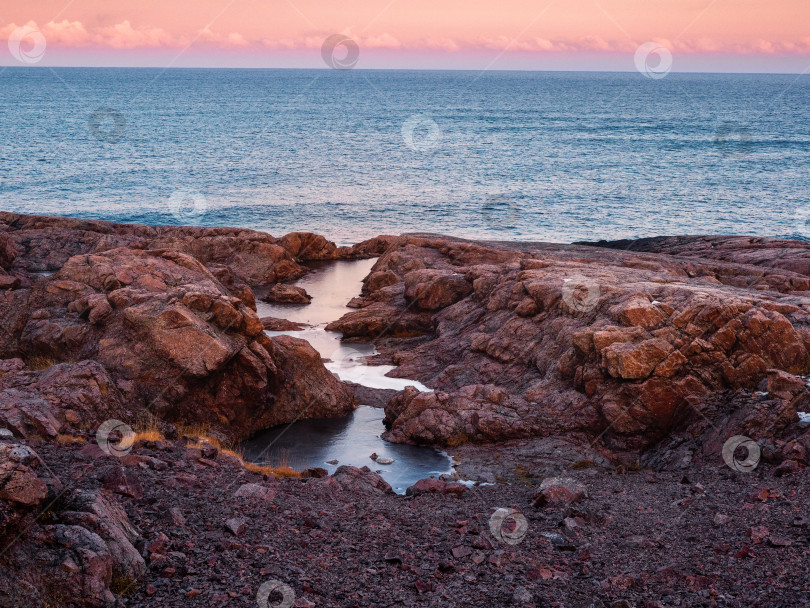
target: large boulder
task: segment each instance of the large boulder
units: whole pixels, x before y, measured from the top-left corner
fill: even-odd
[[[335,244],[320,235],[304,232],[295,232],[282,236],[278,243],[294,258],[299,261],[328,260],[336,259],[338,256],[338,249]]]
[[[275,380],[276,399],[273,406],[258,414],[255,424],[260,429],[300,419],[311,418],[340,417],[353,410],[357,403],[351,390],[324,367],[320,354],[305,340],[289,336],[279,336],[272,339],[268,347],[270,355],[278,370]]]
[[[345,414],[353,408],[354,400],[324,368],[320,358],[310,353],[293,357],[286,347],[275,349],[255,311],[241,299],[233,296],[197,258],[172,250],[139,250],[125,247],[69,258],[57,273],[35,282],[26,301],[27,315],[16,324],[21,330],[9,353],[58,361],[95,360],[106,372],[95,368],[94,375],[109,374],[115,389],[104,393],[110,397],[110,407],[95,409],[108,415],[118,410],[117,393],[126,402],[148,410],[169,421],[202,424],[231,439],[243,438],[270,425],[265,422],[284,423],[303,417]],[[46,411],[41,401],[44,395],[14,393],[14,411]],[[301,388],[305,384],[313,386],[307,396],[287,387]],[[56,411],[73,405],[57,406],[50,414],[59,419]],[[58,426],[52,423],[45,433],[51,435]],[[60,395],[58,385],[50,394]],[[98,420],[95,413],[86,422]],[[21,391],[16,384],[9,390]]]
[[[273,303],[308,304],[312,299],[303,288],[292,285],[284,284],[274,284],[262,298],[263,301]]]

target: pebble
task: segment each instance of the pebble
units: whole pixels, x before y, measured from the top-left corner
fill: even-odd
[[[246,524],[244,519],[238,518],[230,518],[225,521],[224,527],[235,536],[239,537],[244,535],[246,531]]]

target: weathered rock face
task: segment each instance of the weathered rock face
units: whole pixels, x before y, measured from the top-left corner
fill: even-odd
[[[325,368],[319,353],[305,340],[288,336],[279,336],[266,342],[266,348],[277,370],[274,380],[274,399],[271,406],[257,413],[253,425],[253,429],[261,429],[301,419],[335,417],[343,416],[355,408],[356,401],[350,389],[339,381],[336,376]]]
[[[300,414],[309,417],[341,415],[353,409],[353,397],[325,370],[319,358],[287,356],[285,347],[278,352],[285,361],[280,368],[271,357],[274,348],[254,310],[241,299],[233,296],[197,258],[172,250],[140,250],[126,247],[69,258],[57,273],[34,282],[21,306],[21,316],[10,325],[3,355],[41,356],[61,361],[93,360],[97,377],[108,373],[114,384],[109,401],[91,414],[78,416],[87,429],[102,415],[118,410],[122,401],[149,410],[165,420],[207,425],[231,438],[243,438],[264,427],[265,421],[288,422]],[[53,409],[34,391],[23,392],[18,385],[9,385],[7,412],[11,427],[36,426],[38,432],[51,436],[60,428],[57,411],[77,408],[70,404]],[[296,382],[314,383],[316,377],[323,395],[310,391],[306,397],[284,388]],[[296,373],[313,377],[292,381],[283,367],[289,359]],[[295,411],[295,416],[287,419],[280,412]],[[59,395],[58,386],[50,394]]]
[[[473,289],[472,285],[462,274],[444,270],[423,269],[408,272],[404,277],[405,289],[405,299],[410,304],[414,304],[418,309],[431,311],[443,309],[459,301],[471,293]]]
[[[81,492],[65,495],[60,481],[52,476],[37,454],[28,446],[9,441],[0,441],[0,541],[4,554],[0,564],[0,606],[22,606],[64,605],[69,602],[84,606],[107,606],[115,604],[115,597],[110,589],[114,579],[133,582],[146,572],[145,562],[134,546],[140,534],[130,523],[124,510],[110,497],[98,492]],[[58,497],[61,503],[57,522],[49,523],[38,516],[43,508],[54,503]]]
[[[126,225],[100,221],[24,215],[0,212],[0,231],[17,251],[14,267],[31,271],[54,271],[60,268],[74,255],[99,253],[121,247],[130,247],[136,249],[166,249],[191,255],[204,264],[226,266],[238,280],[251,285],[256,285],[294,279],[304,274],[304,270],[279,240],[265,233],[235,228],[214,228]],[[325,239],[304,233],[299,233],[299,239]],[[321,246],[328,249],[328,241]]]
[[[104,368],[95,361],[59,364],[42,371],[24,371],[24,365],[21,359],[0,361],[0,427],[9,428],[17,437],[54,437],[59,433],[74,430],[96,429],[103,421],[113,418],[133,420],[135,412],[127,403]]]
[[[0,269],[9,269],[17,256],[17,249],[12,239],[5,233],[0,233]]]
[[[591,244],[606,248],[648,253],[660,253],[688,260],[694,258],[697,263],[684,262],[684,267],[696,276],[710,277],[724,284],[758,290],[772,290],[784,293],[810,290],[810,244],[804,241],[795,241],[758,237],[732,236],[672,236],[647,238],[635,240],[603,241]]]
[[[281,237],[279,242],[284,249],[289,252],[292,257],[299,261],[333,260],[344,256],[348,252],[349,248],[339,248],[322,236],[315,234],[303,232],[294,232]]]
[[[705,403],[728,393],[754,389],[771,368],[791,376],[809,371],[810,319],[810,279],[790,268],[784,253],[778,268],[700,258],[686,259],[661,254],[637,254],[583,246],[480,245],[449,239],[401,237],[378,261],[366,281],[360,308],[329,326],[348,335],[375,338],[385,356],[398,366],[395,375],[415,378],[437,390],[434,394],[405,391],[387,405],[388,440],[445,445],[469,441],[493,441],[517,437],[578,435],[600,439],[600,445],[615,451],[645,449],[697,414]],[[416,324],[396,326],[416,317],[424,337],[399,341],[394,331],[417,328]],[[785,419],[769,432],[782,433],[791,422]],[[808,245],[792,250],[806,257]]]

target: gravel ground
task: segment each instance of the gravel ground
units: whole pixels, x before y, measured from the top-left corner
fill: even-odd
[[[565,475],[586,488],[587,498],[535,507],[540,479],[470,488],[460,495],[392,496],[368,484],[348,484],[334,478],[277,480],[246,471],[229,456],[189,450],[180,442],[138,443],[124,466],[129,486],[115,494],[144,538],[137,546],[150,567],[144,580],[121,585],[124,606],[282,606],[286,607],[498,606],[650,608],[663,606],[810,607],[810,478],[805,474],[775,478],[766,464],[749,474],[709,467],[678,473],[629,472],[622,474],[604,468],[570,469]],[[77,488],[97,488],[111,468],[122,466],[118,460],[85,446],[33,445],[57,476]],[[251,498],[234,496],[239,488],[250,483],[266,488]],[[499,525],[497,509],[514,509],[517,513]],[[283,593],[269,591],[275,583]]]

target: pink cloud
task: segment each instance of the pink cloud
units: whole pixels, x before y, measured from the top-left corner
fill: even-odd
[[[129,21],[126,20],[112,26],[99,29],[96,38],[97,43],[104,46],[108,46],[114,49],[129,49],[143,47],[182,46],[181,40],[162,29],[153,27],[133,28]]]
[[[248,46],[250,44],[241,34],[233,32],[228,34],[222,34],[216,33],[206,27],[199,34],[197,40],[204,42],[211,43],[224,48],[236,48]]]
[[[399,49],[403,47],[402,43],[394,37],[387,33],[380,34],[382,35],[357,40],[359,45],[366,48],[376,48]]]
[[[41,32],[49,43],[67,46],[83,46],[91,42],[91,38],[84,26],[80,21],[72,21],[64,20],[60,22],[48,22],[42,27]]]
[[[240,49],[257,46],[273,50],[293,50],[320,49],[325,39],[336,32],[310,32],[294,37],[251,39],[238,32],[220,33],[205,28],[194,37],[188,35],[180,36],[159,27],[148,26],[135,26],[128,20],[109,26],[88,29],[80,20],[50,21],[41,26],[31,20],[24,26],[40,31],[45,38],[49,47],[73,47],[94,46],[116,50],[123,50],[139,48],[182,47],[197,43],[212,45],[219,48]],[[586,36],[565,39],[529,38],[515,40],[505,35],[476,38],[427,37],[404,39],[387,32],[366,36],[353,34],[349,29],[344,34],[355,40],[361,49],[384,49],[406,51],[432,50],[451,53],[469,50],[478,50],[532,53],[632,53],[647,40],[608,39],[598,36]],[[729,42],[703,36],[698,38],[673,40],[659,39],[653,40],[675,54],[804,55],[810,54],[810,36],[794,41],[752,40],[743,43]],[[7,39],[19,26],[14,22],[0,28],[0,39]]]

